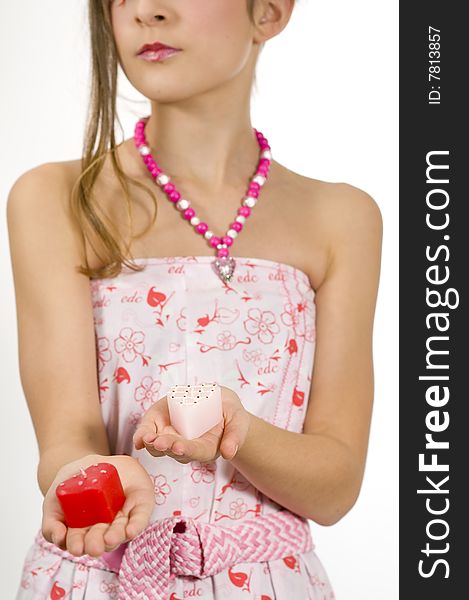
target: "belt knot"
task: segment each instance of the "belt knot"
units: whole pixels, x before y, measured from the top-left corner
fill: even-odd
[[[241,562],[259,562],[281,558],[297,553],[307,552],[314,547],[307,520],[289,511],[283,510],[243,521],[229,528],[180,516],[166,518],[155,522],[128,544],[123,555],[119,571],[120,586],[118,600],[166,600],[170,581],[177,576],[190,576],[200,578],[211,576]]]

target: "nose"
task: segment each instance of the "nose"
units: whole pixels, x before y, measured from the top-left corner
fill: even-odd
[[[168,18],[168,10],[163,5],[164,3],[160,1],[150,0],[140,0],[136,2],[135,18],[138,24],[152,25]]]

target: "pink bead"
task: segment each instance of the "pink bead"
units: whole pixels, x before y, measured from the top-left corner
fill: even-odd
[[[235,221],[230,224],[230,228],[238,232],[242,230],[243,226],[243,224],[238,221]]]
[[[268,171],[267,167],[260,167],[256,173],[256,175],[261,175],[265,177],[267,175]]]
[[[252,191],[250,188],[247,195],[252,197],[257,198],[259,197],[259,190],[252,189]]]
[[[150,172],[152,176],[152,177],[156,178],[161,172],[161,170],[156,168],[153,169],[152,168]]]
[[[190,207],[189,207],[183,211],[183,215],[185,219],[190,220],[195,214],[195,210]]]
[[[251,213],[251,211],[250,207],[246,206],[243,206],[238,209],[238,214],[244,216],[244,217],[248,217]]]
[[[261,186],[260,187],[259,183],[252,181],[249,186],[250,189],[259,190]]]
[[[222,242],[221,241],[220,238],[216,236],[212,236],[209,241],[210,245],[213,247],[217,247],[218,244]]]
[[[259,162],[259,166],[260,166],[264,165],[269,166],[271,161],[270,160],[266,158],[262,158]]]
[[[181,197],[181,195],[177,190],[173,191],[169,194],[169,199],[173,202],[177,202]]]
[[[231,246],[233,242],[233,238],[227,235],[222,237],[222,243],[226,244],[227,246]]]
[[[198,233],[203,234],[207,231],[208,227],[208,225],[204,222],[200,222],[200,223],[196,225],[195,229]]]
[[[154,162],[154,161],[151,155],[149,154],[142,157],[144,163],[147,165],[152,162]]]
[[[217,255],[220,257],[224,257],[228,256],[228,249],[226,248],[222,248],[217,251]]]
[[[175,190],[175,185],[169,182],[163,186],[163,190],[167,193],[169,193]]]

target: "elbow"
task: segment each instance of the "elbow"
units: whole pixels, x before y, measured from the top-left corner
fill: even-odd
[[[334,525],[340,521],[354,506],[359,495],[347,502],[345,501],[336,505],[332,503],[319,514],[317,512],[309,518],[321,526],[328,527]]]
[[[329,527],[337,523],[351,510],[354,505],[356,500],[347,505],[343,505],[339,507],[332,507],[332,510],[325,510],[319,515],[316,514],[315,516],[310,518],[318,524],[325,527]]]
[[[362,483],[362,472],[354,469],[349,471],[348,485],[344,484],[344,479],[341,480],[340,487],[335,486],[324,502],[320,509],[320,511],[317,506],[309,518],[318,524],[327,527],[334,525],[347,515],[357,502],[359,496]]]

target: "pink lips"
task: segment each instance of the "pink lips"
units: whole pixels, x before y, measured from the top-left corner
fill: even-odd
[[[151,62],[160,61],[164,60],[170,56],[180,51],[180,50],[168,47],[164,47],[156,50],[149,49],[145,51],[140,53],[138,56],[144,60]]]
[[[145,43],[140,49],[137,55],[147,61],[160,61],[165,59],[175,53],[179,51],[180,49],[169,46],[159,41],[157,41],[150,43]]]

